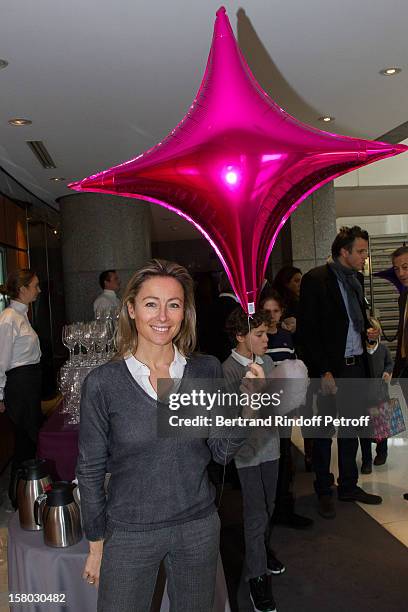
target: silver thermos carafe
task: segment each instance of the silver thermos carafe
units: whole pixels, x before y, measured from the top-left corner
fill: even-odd
[[[21,466],[17,471],[14,485],[16,490],[14,496],[17,502],[20,524],[23,529],[35,531],[43,529],[35,522],[34,511],[34,503],[38,496],[42,494],[51,483],[51,479],[48,473],[46,461],[41,459],[32,459],[23,462]]]
[[[80,541],[82,537],[82,533],[79,507],[74,498],[73,494],[74,484],[67,482],[54,482],[46,492],[39,496],[34,505],[34,513],[37,524],[44,529],[44,541],[46,545],[54,547],[67,547],[75,544]]]

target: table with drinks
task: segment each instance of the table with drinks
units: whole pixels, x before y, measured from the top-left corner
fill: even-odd
[[[88,373],[111,358],[113,351],[114,320],[111,313],[101,313],[96,321],[85,323],[80,322],[63,326],[63,342],[69,351],[69,359],[60,370],[59,386],[63,399],[40,431],[38,446],[38,459],[25,462],[18,475],[17,494],[18,511],[12,516],[9,525],[8,558],[9,586],[9,604],[12,611],[31,612],[48,609],[81,612],[96,610],[97,590],[81,578],[89,547],[82,535],[80,513],[75,485],[68,482],[75,478],[75,467],[78,451],[79,414],[81,386]]]
[[[80,512],[76,485],[68,482],[52,482],[49,475],[46,460],[34,459],[24,462],[18,473],[17,490],[17,500],[18,510],[9,521],[8,554],[9,602],[11,611],[34,611],[50,609],[57,610],[96,610],[97,593],[81,577],[89,546],[82,535]]]

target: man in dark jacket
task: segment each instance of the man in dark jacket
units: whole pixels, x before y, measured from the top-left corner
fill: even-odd
[[[298,327],[305,360],[311,377],[320,379],[320,389],[318,405],[331,413],[336,413],[336,404],[350,408],[353,403],[357,407],[355,398],[338,396],[346,384],[340,385],[338,379],[362,379],[368,375],[366,355],[366,342],[377,340],[379,331],[371,328],[365,312],[363,288],[359,276],[368,255],[368,233],[356,226],[351,228],[342,228],[332,244],[332,259],[326,264],[310,271],[302,277]],[[338,461],[339,465],[338,498],[342,501],[356,501],[369,504],[378,504],[382,502],[381,497],[369,494],[357,486],[358,476],[356,457],[358,446],[358,436],[349,432],[346,437],[338,436]],[[325,433],[326,437],[315,437],[313,447],[313,466],[316,474],[315,489],[319,499],[319,514],[325,518],[335,518],[335,510],[332,495],[333,476],[330,472],[332,438]]]
[[[392,261],[395,273],[398,279],[405,288],[401,293],[399,299],[399,315],[398,340],[393,376],[395,379],[399,378],[402,385],[405,398],[408,402],[408,380],[406,384],[404,379],[408,379],[408,288],[408,246],[402,246],[392,253]]]

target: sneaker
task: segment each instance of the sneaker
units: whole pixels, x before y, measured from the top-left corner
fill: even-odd
[[[276,575],[282,574],[285,572],[286,568],[282,562],[276,558],[275,554],[271,551],[267,551],[267,565],[268,573],[270,573]]]
[[[249,580],[250,596],[255,612],[276,612],[276,606],[272,592],[271,577],[265,574]]]
[[[354,491],[344,494],[338,494],[338,499],[341,501],[346,501],[359,502],[365,504],[374,505],[378,505],[382,503],[382,499],[380,496],[367,493],[363,489],[359,487],[355,487]]]
[[[309,528],[313,525],[314,521],[307,517],[292,512],[286,515],[277,515],[273,520],[274,524],[283,526],[295,529],[305,529]]]
[[[374,462],[373,462],[375,466],[380,466],[385,464],[387,459],[387,455],[386,454],[384,455],[377,454],[375,458],[374,457]]]
[[[371,461],[369,462],[363,462],[362,465],[361,470],[361,474],[371,474],[372,472],[372,463]]]
[[[326,519],[334,519],[336,515],[336,512],[333,500],[331,495],[323,495],[319,497],[318,504],[318,511],[319,515]]]

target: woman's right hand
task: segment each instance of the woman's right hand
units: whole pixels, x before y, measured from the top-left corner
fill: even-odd
[[[0,401],[0,413],[4,413],[5,411],[5,406],[4,401]]]
[[[100,569],[103,551],[103,540],[99,540],[101,541],[89,542],[90,547],[90,551],[87,557],[83,573],[82,578],[88,582],[88,584],[94,585],[97,588],[99,584]]]

